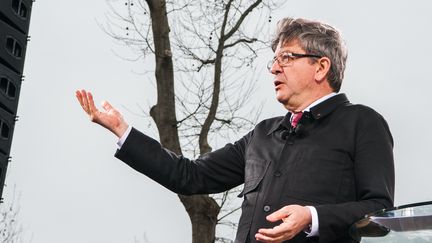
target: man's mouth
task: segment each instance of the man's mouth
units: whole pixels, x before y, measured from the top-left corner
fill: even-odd
[[[284,83],[278,80],[275,80],[274,83],[276,89],[278,89],[278,86]]]

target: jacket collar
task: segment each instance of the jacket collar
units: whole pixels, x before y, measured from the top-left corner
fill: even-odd
[[[310,108],[310,112],[305,112],[302,118],[303,120],[303,117],[307,118],[311,118],[315,120],[321,119],[329,114],[333,111],[339,106],[343,104],[348,104],[349,100],[345,94],[341,93],[334,96]],[[291,112],[288,112],[281,120],[277,122],[272,126],[267,134],[268,135],[278,130],[283,129],[290,129],[290,122]]]

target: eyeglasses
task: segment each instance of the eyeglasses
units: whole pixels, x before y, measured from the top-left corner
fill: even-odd
[[[273,59],[268,62],[267,67],[270,72],[271,72],[271,69],[275,61],[277,61],[279,66],[284,67],[288,66],[296,59],[306,57],[317,58],[321,58],[322,56],[310,54],[302,54],[286,52],[281,52],[281,53],[274,57]]]

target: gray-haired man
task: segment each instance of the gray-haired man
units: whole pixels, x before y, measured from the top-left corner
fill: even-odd
[[[273,75],[277,100],[288,110],[286,116],[273,118],[262,121],[251,131],[239,140],[213,152],[204,155],[193,161],[163,149],[157,141],[141,133],[126,123],[119,112],[106,102],[102,104],[105,111],[100,111],[95,107],[91,93],[84,90],[77,91],[76,95],[81,105],[93,121],[107,128],[120,138],[121,147],[116,154],[119,159],[178,194],[198,194],[222,192],[244,183],[242,211],[235,243],[254,242],[354,242],[348,235],[348,227],[366,214],[393,205],[394,184],[393,145],[392,137],[386,122],[378,113],[366,106],[351,104],[344,94],[338,94],[343,77],[347,53],[339,32],[329,25],[310,20],[286,18],[280,21],[272,47],[276,55],[267,66]]]

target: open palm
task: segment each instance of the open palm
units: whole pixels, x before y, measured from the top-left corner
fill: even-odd
[[[97,109],[94,103],[93,97],[91,93],[85,90],[76,90],[76,96],[80,104],[84,111],[88,114],[91,121],[100,125],[106,128],[115,134],[120,138],[127,129],[128,125],[124,120],[120,112],[114,108],[106,101],[102,101],[103,112]]]

